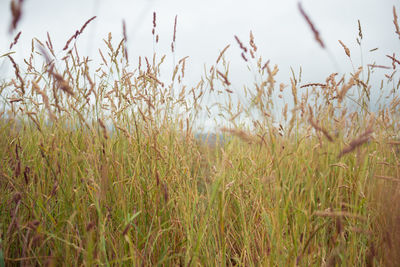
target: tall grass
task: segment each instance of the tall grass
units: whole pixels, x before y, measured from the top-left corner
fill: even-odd
[[[399,114],[398,82],[391,73],[384,77],[382,95],[389,98],[381,109],[372,112],[370,96],[374,87],[360,75],[363,71],[370,76],[378,65],[361,66],[348,75],[333,73],[323,82],[301,84],[294,74],[287,85],[274,80],[279,68],[259,57],[252,32],[248,44],[235,37],[243,59],[257,78],[254,85],[237,92],[230,83],[228,61],[224,55],[229,46],[224,48],[213,66],[207,68],[205,77],[194,88],[187,87],[183,82],[186,58],[179,60],[170,79],[161,80],[159,72],[166,56],[141,57],[134,68],[128,60],[125,38],[115,43],[110,33],[99,53],[102,63],[94,67],[90,59],[80,55],[74,42],[89,24],[92,18],[65,43],[63,59],[57,58],[49,35],[46,41],[32,40],[31,54],[22,67],[15,62],[11,54],[6,55],[13,64],[15,77],[0,84],[2,103],[0,126],[0,197],[0,265],[92,266],[139,265],[273,266],[398,265],[399,219],[398,205],[399,161]],[[195,137],[205,114],[211,117],[218,113],[223,138],[209,144]],[[277,121],[274,97],[280,97],[285,89],[293,93],[281,112],[283,120]],[[317,31],[303,9],[299,6],[319,43],[324,47]],[[208,104],[206,99],[224,99],[224,103]],[[340,41],[347,55],[351,60],[350,50]],[[399,62],[394,56],[392,72]]]

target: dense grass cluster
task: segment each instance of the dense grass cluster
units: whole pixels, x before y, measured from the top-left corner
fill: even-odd
[[[182,81],[185,74],[185,58],[179,60],[170,80],[160,80],[160,69],[165,57],[140,58],[135,68],[129,64],[124,40],[114,44],[111,33],[105,41],[106,49],[100,50],[101,65],[97,66],[86,57],[80,56],[73,42],[84,30],[88,23],[65,45],[63,58],[56,57],[50,37],[44,42],[37,39],[32,40],[31,56],[20,66],[7,54],[15,69],[15,78],[0,83],[2,104],[0,129],[0,265],[92,266],[97,265],[151,266],[155,265],[206,266],[294,266],[332,266],[343,264],[347,266],[399,265],[400,219],[399,199],[400,166],[399,155],[399,82],[392,73],[399,63],[393,56],[393,67],[382,80],[381,94],[386,100],[379,110],[371,111],[371,90],[379,90],[368,83],[377,65],[362,66],[348,75],[332,74],[322,83],[301,84],[295,74],[287,84],[279,84],[274,80],[279,69],[257,55],[257,48],[252,33],[248,45],[236,37],[245,63],[257,78],[253,86],[246,86],[242,92],[235,91],[229,80],[228,62],[224,55],[229,46],[222,50],[214,66],[207,68],[205,77],[194,87],[187,87]],[[197,137],[197,131],[204,121],[204,114],[211,117],[218,113],[218,122],[224,122],[211,145]],[[273,102],[288,89],[293,98],[287,100],[277,121],[278,108]],[[206,99],[220,99],[224,101],[210,105]],[[349,57],[351,52],[341,43]]]

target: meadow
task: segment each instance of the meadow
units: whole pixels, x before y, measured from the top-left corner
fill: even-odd
[[[0,266],[282,266],[400,266],[400,150],[399,127],[400,115],[399,80],[395,74],[400,62],[395,56],[388,56],[393,65],[366,64],[355,68],[352,73],[333,73],[322,83],[302,83],[300,73],[281,83],[275,80],[279,67],[258,55],[255,38],[251,32],[247,41],[235,36],[237,46],[241,47],[243,64],[251,64],[256,81],[239,92],[233,90],[229,77],[229,61],[224,54],[230,47],[221,48],[221,52],[194,88],[184,84],[186,57],[178,60],[171,78],[160,79],[160,69],[166,57],[155,54],[130,63],[124,39],[115,41],[111,33],[105,38],[105,46],[99,49],[101,61],[96,67],[90,58],[80,55],[78,47],[74,43],[90,24],[90,19],[65,44],[62,57],[54,50],[50,35],[46,40],[32,39],[31,56],[19,65],[11,52],[0,56],[12,63],[15,73],[13,79],[2,79],[0,86]],[[200,138],[197,131],[204,121],[204,113],[211,117],[218,113],[218,121],[224,122],[208,143],[204,134]],[[377,69],[385,69],[380,89],[368,79]],[[280,98],[287,90],[292,96],[278,113],[274,98]],[[300,6],[300,10],[323,50],[324,44],[311,21]],[[377,109],[371,101],[371,91],[378,91],[384,101]],[[393,8],[394,28],[393,38],[400,38],[396,12]],[[340,41],[344,53],[351,59],[351,51]],[[208,105],[206,99],[224,99],[216,104]],[[154,42],[158,41],[154,14]],[[17,35],[11,47],[19,42]],[[174,54],[175,37],[171,45]],[[363,38],[360,26],[359,41]]]

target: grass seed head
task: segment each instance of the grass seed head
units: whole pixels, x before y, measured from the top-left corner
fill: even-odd
[[[370,135],[374,132],[373,131],[372,129],[367,129],[366,131],[357,138],[351,141],[349,145],[346,147],[339,153],[338,158],[341,158],[342,156],[351,152],[368,141],[370,139]]]
[[[230,46],[231,45],[227,45],[220,53],[217,59],[216,63],[218,64],[221,59],[223,55],[227,50]]]
[[[68,49],[70,43],[75,39],[81,34],[82,34],[84,30],[90,22],[94,20],[96,17],[97,16],[93,16],[93,17],[86,21],[82,27],[81,28],[81,29],[76,31],[75,34],[70,37],[66,43],[63,49],[64,51]]]
[[[22,8],[23,0],[11,0],[10,6],[11,10],[12,19],[10,27],[10,32],[14,31],[17,27],[17,25],[21,18],[22,12]]]
[[[398,17],[397,15],[395,6],[393,6],[393,21],[395,28],[395,32],[398,36],[400,40],[400,30],[398,22]]]
[[[340,40],[339,41],[339,42],[345,51],[346,55],[350,58],[351,58],[350,51],[348,47]]]
[[[10,45],[9,49],[12,49],[13,46],[16,45],[21,35],[22,31],[19,31],[17,35],[15,36],[13,41]]]
[[[234,35],[235,40],[236,40],[239,45],[239,46],[243,51],[243,53],[247,53],[247,49],[236,35]]]
[[[299,1],[298,6],[299,10],[301,14],[304,18],[312,31],[315,39],[324,50],[325,46],[325,45],[320,36],[320,35],[319,31],[318,31],[313,23],[309,17],[305,12],[300,2]]]

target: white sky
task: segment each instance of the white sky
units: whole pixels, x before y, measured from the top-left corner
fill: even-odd
[[[67,1],[55,0],[25,0],[22,19],[17,28],[23,32],[19,44],[12,49],[20,55],[26,55],[30,52],[31,38],[36,37],[42,40],[46,40],[46,32],[49,32],[56,50],[61,51],[67,40],[91,17],[96,15],[97,19],[91,23],[77,41],[81,54],[96,58],[98,48],[104,48],[103,40],[111,31],[115,39],[121,39],[122,19],[126,21],[129,44],[128,49],[132,66],[139,56],[153,56],[153,44],[151,32],[153,11],[157,11],[157,32],[161,39],[156,48],[156,53],[171,55],[170,48],[173,32],[174,16],[178,15],[176,59],[189,56],[186,66],[189,81],[198,81],[203,71],[204,64],[210,65],[214,63],[219,53],[227,44],[232,44],[226,55],[231,62],[231,81],[240,89],[241,85],[252,81],[246,73],[246,66],[240,56],[240,50],[234,39],[235,34],[244,42],[248,43],[249,31],[253,31],[260,55],[266,60],[270,59],[272,64],[278,64],[280,71],[278,81],[289,85],[290,66],[297,72],[302,65],[303,70],[303,82],[324,82],[326,77],[332,72],[347,73],[353,69],[337,40],[341,39],[350,49],[355,67],[361,64],[360,56],[361,52],[356,42],[358,31],[357,19],[360,19],[364,35],[362,51],[364,64],[376,62],[382,65],[391,65],[391,61],[385,55],[398,51],[400,41],[394,34],[392,7],[396,4],[400,16],[400,2],[392,0],[302,0],[304,9],[316,26],[330,52],[323,51],[315,41],[309,27],[299,13],[297,5],[298,1],[290,0],[240,0],[203,0],[199,1],[185,0],[71,0]],[[0,55],[6,53],[13,36],[8,34],[10,19],[9,1],[0,0],[0,46]],[[0,75],[6,73],[10,65],[0,58]],[[380,48],[374,52],[368,51],[376,47]],[[385,73],[382,69],[377,73]]]

